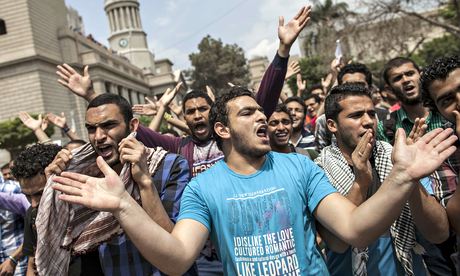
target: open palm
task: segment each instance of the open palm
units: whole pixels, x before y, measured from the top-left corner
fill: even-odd
[[[292,19],[284,26],[284,18],[282,17],[279,18],[278,35],[281,42],[286,45],[292,45],[302,30],[308,22],[310,18],[311,7],[303,7],[302,8],[293,19]]]
[[[91,81],[90,76],[88,72],[88,66],[85,66],[83,76],[77,72],[70,66],[66,64],[61,65],[57,65],[58,71],[56,72],[60,78],[58,81],[59,83],[68,88],[73,92],[79,96],[83,97],[87,97],[87,94],[91,87]]]

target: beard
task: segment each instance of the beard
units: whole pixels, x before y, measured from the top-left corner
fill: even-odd
[[[420,92],[418,93],[417,97],[413,98],[407,98],[406,95],[402,94],[404,93],[400,91],[395,91],[395,95],[397,96],[398,100],[400,100],[402,104],[411,106],[413,105],[417,105],[421,103],[422,103],[422,96]]]
[[[230,131],[230,132],[233,138],[234,136],[233,143],[234,147],[240,154],[244,155],[249,156],[252,158],[258,158],[262,157],[270,151],[270,146],[268,146],[268,149],[261,149],[251,146],[248,142],[247,144],[247,139],[245,139],[244,135],[240,135],[240,134],[231,130]]]

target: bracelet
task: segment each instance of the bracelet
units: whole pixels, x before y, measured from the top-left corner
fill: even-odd
[[[70,131],[70,129],[66,124],[62,129],[64,133],[66,133]]]
[[[18,260],[11,256],[8,256],[8,257],[16,266],[18,264]]]

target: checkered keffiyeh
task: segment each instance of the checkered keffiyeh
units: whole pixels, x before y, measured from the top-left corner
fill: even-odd
[[[50,188],[54,183],[51,176],[43,192],[36,220],[37,236],[37,246],[35,260],[38,275],[67,275],[71,255],[80,255],[92,250],[102,243],[124,232],[112,213],[95,211],[79,205],[69,204],[58,199],[58,192]],[[94,176],[101,176],[96,164],[97,155],[90,144],[86,144],[75,153],[66,171],[77,172]],[[127,191],[140,203],[140,193],[131,176],[130,164],[126,163],[123,167],[120,176]],[[147,147],[149,170],[152,175],[167,153],[163,148],[152,149]]]
[[[397,259],[401,263],[406,275],[414,275],[412,263],[412,249],[416,246],[415,235],[415,228],[408,203],[406,203],[400,215],[390,227],[390,233],[395,250]],[[327,176],[331,183],[342,195],[347,195],[352,186],[355,177],[353,172],[335,142],[332,145],[324,148],[319,156],[315,161],[318,165],[324,169]],[[392,169],[391,152],[392,154],[392,146],[386,142],[380,141],[376,141],[373,151],[376,169],[380,182],[384,181]],[[361,249],[352,247],[352,263],[353,275],[367,275],[366,263],[368,259],[368,248]]]

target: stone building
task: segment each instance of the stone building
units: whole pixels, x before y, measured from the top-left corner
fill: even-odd
[[[26,111],[32,113],[42,113],[51,112],[58,114],[64,111],[68,120],[74,122],[77,133],[86,140],[84,125],[86,102],[70,93],[66,88],[57,83],[56,66],[65,62],[81,71],[84,65],[89,65],[94,88],[98,92],[116,93],[128,99],[132,104],[144,103],[144,97],[161,94],[169,87],[173,87],[177,82],[184,79],[180,71],[173,72],[171,60],[154,60],[154,55],[149,51],[145,33],[142,28],[139,12],[139,4],[137,0],[105,0],[105,8],[111,33],[109,39],[110,49],[93,39],[91,35],[85,35],[82,19],[75,10],[67,7],[63,0],[42,0],[38,1],[22,0],[0,0],[0,83],[0,121],[16,117],[19,111]],[[54,139],[58,140],[63,139],[59,131],[55,131]]]

